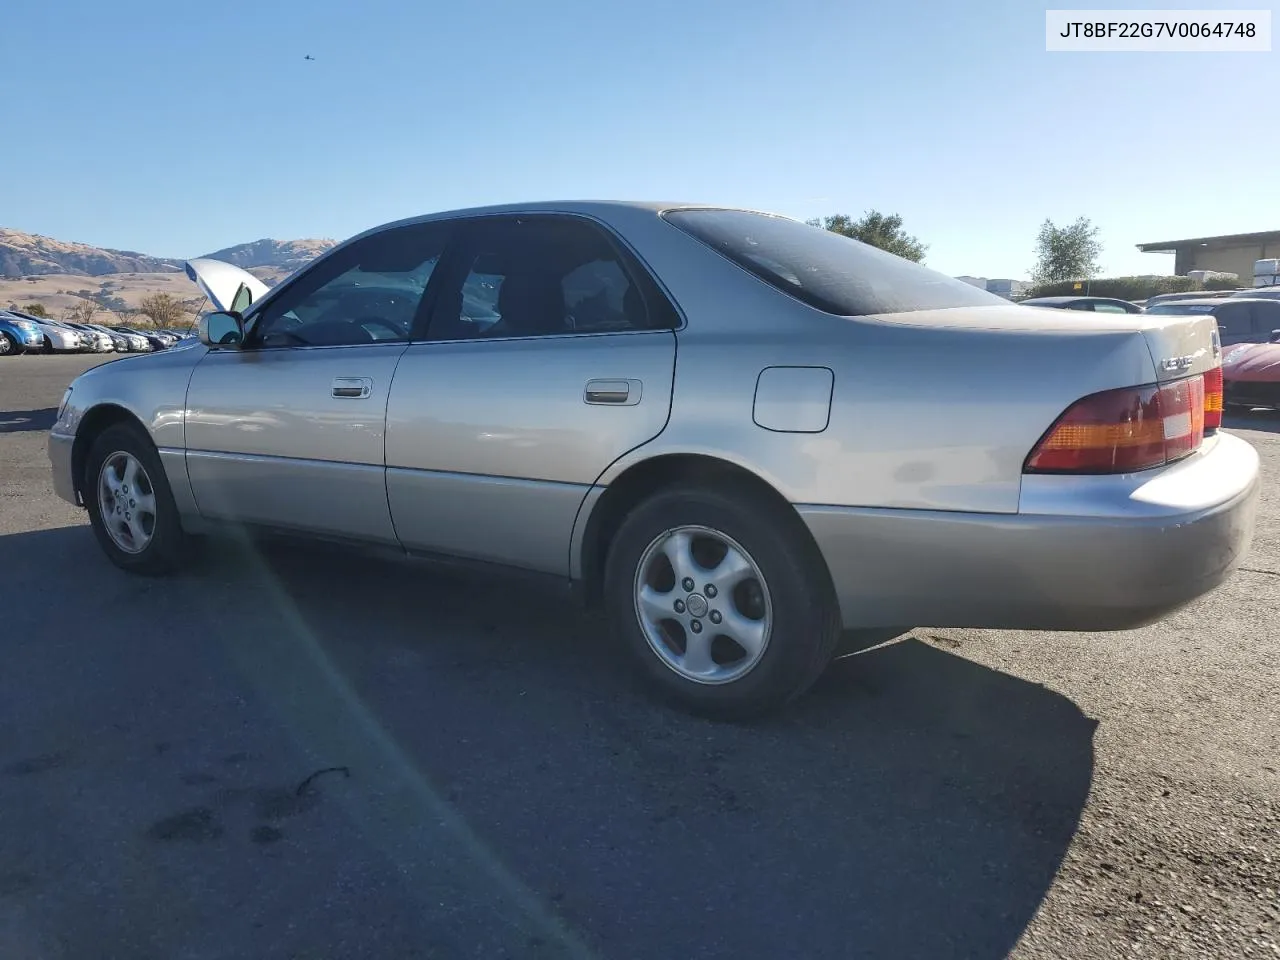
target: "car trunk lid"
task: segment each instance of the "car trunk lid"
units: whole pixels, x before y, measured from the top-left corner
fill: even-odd
[[[1078,333],[1083,336],[1133,332],[1142,334],[1150,353],[1156,381],[1162,382],[1209,371],[1220,363],[1221,349],[1214,317],[1208,314],[1137,314],[1103,313],[1010,304],[1006,306],[964,307],[879,315],[869,319],[886,324],[953,329],[1051,335],[1055,339],[1065,334]]]

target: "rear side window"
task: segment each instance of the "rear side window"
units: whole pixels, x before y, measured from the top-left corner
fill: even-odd
[[[833,232],[774,215],[727,209],[684,209],[664,212],[663,218],[779,290],[815,308],[834,315],[857,316],[968,306],[1011,306],[1010,301],[972,285]]]
[[[527,337],[608,333],[676,328],[680,320],[651,279],[627,260],[599,227],[579,217],[535,216],[479,218],[471,224],[458,257],[462,274],[460,291],[452,282],[435,305],[429,332],[430,340]]]

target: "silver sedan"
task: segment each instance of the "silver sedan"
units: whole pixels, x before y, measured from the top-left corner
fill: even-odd
[[[123,569],[160,574],[181,563],[188,535],[223,530],[283,532],[390,548],[406,556],[532,571],[604,607],[622,645],[656,689],[692,711],[741,717],[776,707],[805,691],[834,656],[844,631],[891,634],[917,625],[1111,631],[1150,623],[1219,585],[1237,567],[1252,538],[1259,466],[1253,447],[1222,430],[1221,350],[1211,316],[1097,314],[1024,307],[844,237],[782,217],[733,209],[617,203],[549,203],[451,212],[392,223],[346,241],[271,291],[237,267],[206,260],[187,265],[219,309],[200,319],[200,338],[155,355],[117,360],[80,375],[67,392],[48,443],[57,491],[87,509],[102,550]]]

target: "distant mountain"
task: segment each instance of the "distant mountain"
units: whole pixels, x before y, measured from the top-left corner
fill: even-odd
[[[227,262],[247,269],[255,267],[273,267],[293,270],[307,263],[337,244],[333,239],[305,239],[282,241],[271,239],[261,239],[253,242],[236,245],[205,255],[209,258]]]
[[[99,276],[122,273],[181,273],[183,260],[179,258],[165,258],[65,241],[0,227],[0,278],[58,274]],[[250,270],[278,276],[291,272],[335,245],[336,241],[328,239],[305,239],[284,241],[263,239],[226,248],[207,255]]]
[[[122,251],[63,241],[0,227],[0,277],[10,277],[51,274],[76,274],[94,276],[117,273],[156,273],[181,271],[181,260],[154,257],[131,251]]]

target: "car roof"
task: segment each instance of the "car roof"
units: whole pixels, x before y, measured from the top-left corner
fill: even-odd
[[[1026,299],[1018,302],[1025,304],[1039,304],[1085,302],[1120,303],[1132,303],[1119,298],[1088,295],[1064,295]]]
[[[345,240],[336,247],[326,251],[326,255],[357,240],[389,228],[405,226],[432,221],[509,214],[559,213],[581,215],[606,220],[613,214],[624,212],[649,212],[655,214],[676,209],[700,209],[755,213],[771,216],[783,216],[773,212],[729,205],[679,201],[625,200],[565,200],[557,201],[543,201],[516,202],[454,209],[421,214],[377,224]]]
[[[1262,298],[1185,298],[1175,301],[1166,301],[1152,306],[1159,306],[1167,304],[1183,306],[1188,305],[1199,306],[1203,305],[1222,306],[1228,303],[1253,302],[1275,302]]]
[[[625,208],[646,210],[658,212],[668,209],[698,207],[721,209],[743,209],[702,203],[680,202],[666,202],[639,200],[542,200],[538,201],[517,202],[462,208],[419,215],[423,217],[447,217],[474,216],[527,211],[532,212],[568,212],[587,213]]]
[[[1234,291],[1226,290],[1224,291],[1180,291],[1153,295],[1147,299],[1160,301],[1169,300],[1211,299],[1216,300],[1229,298],[1234,295]]]

